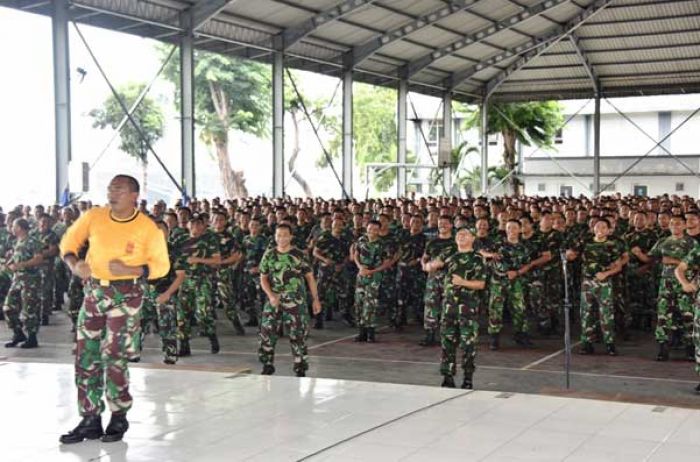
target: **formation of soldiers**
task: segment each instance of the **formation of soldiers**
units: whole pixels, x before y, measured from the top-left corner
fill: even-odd
[[[607,355],[618,355],[617,340],[626,338],[630,329],[654,331],[660,361],[666,361],[677,349],[700,370],[700,303],[697,299],[700,264],[700,204],[688,196],[635,197],[615,195],[593,199],[521,197],[459,199],[444,197],[355,200],[280,199],[195,200],[169,208],[161,201],[149,209],[143,201],[139,208],[158,222],[168,239],[172,272],[160,281],[150,281],[140,319],[133,325],[136,339],[130,359],[139,360],[141,336],[157,330],[162,339],[164,360],[168,365],[189,354],[193,328],[210,340],[212,354],[220,350],[215,320],[220,309],[239,336],[256,327],[260,336],[259,356],[266,374],[273,373],[274,346],[280,334],[290,336],[297,375],[303,375],[307,367],[305,341],[311,328],[322,329],[336,317],[359,330],[356,341],[374,343],[380,323],[397,330],[414,321],[424,328],[421,346],[441,345],[443,386],[454,387],[458,349],[462,350],[463,388],[472,388],[480,324],[487,330],[489,350],[501,349],[504,322],[511,321],[513,342],[523,348],[533,348],[533,338],[561,334],[565,293],[569,294],[575,326],[580,326],[580,354],[593,354],[599,341]],[[0,217],[0,296],[4,303],[4,316],[14,335],[6,347],[36,348],[38,328],[49,323],[51,310],[61,310],[67,293],[67,311],[75,325],[82,300],[82,285],[56,257],[60,237],[80,213],[92,206],[85,201],[63,208],[19,207]],[[317,280],[319,300],[313,300]]]

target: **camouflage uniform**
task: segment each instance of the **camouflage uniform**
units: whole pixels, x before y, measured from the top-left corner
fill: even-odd
[[[544,283],[544,306],[545,310],[540,317],[540,322],[544,324],[545,329],[556,330],[559,319],[559,315],[563,307],[564,289],[565,280],[561,260],[560,251],[566,249],[566,235],[561,231],[553,230],[544,237],[544,248],[551,253],[551,260],[542,267],[542,275]]]
[[[49,315],[54,308],[55,286],[55,273],[54,269],[55,257],[50,257],[43,262],[39,269],[41,281],[40,284],[40,292],[41,306],[40,315],[42,322],[48,322]],[[42,251],[46,251],[51,245],[58,247],[59,239],[53,231],[49,230],[47,233],[36,232],[34,237],[41,243]]]
[[[226,316],[235,325],[241,325],[239,310],[241,305],[240,294],[240,279],[241,273],[239,268],[239,262],[233,265],[221,266],[217,271],[218,275],[217,282],[217,291]],[[226,230],[217,234],[222,260],[230,257],[236,253],[241,252],[240,243],[233,234]]]
[[[0,227],[0,304],[4,304],[6,297],[12,281],[12,274],[6,267],[6,257],[12,248],[13,244],[13,237],[6,227]],[[4,320],[4,312],[0,309],[0,320]]]
[[[54,273],[55,277],[54,292],[54,310],[59,311],[62,309],[64,301],[64,296],[67,292],[71,275],[70,270],[66,264],[57,256],[51,260],[53,260]],[[53,226],[52,230],[57,237],[59,242],[67,228],[66,224],[63,222],[58,222]]]
[[[28,335],[36,334],[39,330],[40,288],[41,276],[38,267],[32,267],[13,272],[11,284],[8,290],[3,309],[8,328],[13,331],[25,330]],[[41,243],[31,236],[26,236],[23,240],[16,239],[12,251],[12,255],[7,261],[7,265],[28,261],[41,252]]]
[[[700,291],[695,294],[690,294],[684,299],[684,303],[690,302],[693,313],[694,324],[693,337],[693,344],[695,352],[695,370],[700,376]],[[696,245],[682,260],[687,264],[688,270],[693,276],[691,280],[696,284],[700,283],[700,245]]]
[[[127,361],[130,354],[140,350],[140,338],[133,335],[133,328],[142,304],[143,283],[130,281],[114,282],[106,286],[100,285],[98,281],[91,279],[86,282],[84,303],[80,310],[77,323],[77,336],[75,370],[80,416],[95,415],[102,413],[105,407],[102,398],[104,392],[111,412],[126,412],[131,408],[132,400],[128,387],[128,374]]]
[[[613,288],[611,277],[601,282],[596,279],[595,275],[600,272],[607,271],[611,265],[621,257],[620,249],[616,242],[609,240],[601,242],[592,240],[581,243],[582,265],[581,314],[581,342],[585,344],[592,344],[595,339],[596,321],[594,313],[594,304],[598,307],[600,326],[603,336],[603,342],[607,345],[614,344],[614,311]]]
[[[686,296],[674,274],[675,265],[663,265],[659,282],[657,309],[657,325],[655,333],[657,343],[669,343],[673,332],[681,328],[683,332],[683,339],[686,346],[692,344],[693,322],[692,304],[688,301],[681,302]],[[658,241],[650,251],[649,256],[656,258],[669,257],[681,260],[697,245],[694,239],[686,235],[679,238],[670,236]]]
[[[257,321],[259,318],[259,304],[262,304],[264,296],[260,286],[260,278],[259,274],[252,274],[251,269],[258,266],[265,251],[268,245],[268,238],[261,235],[255,236],[248,235],[243,240],[242,246],[245,252],[243,266],[242,281],[241,308],[247,311],[251,320]]]
[[[480,314],[488,314],[489,298],[489,291],[490,271],[491,267],[485,259],[486,265],[484,270],[486,275],[486,285],[485,290],[479,291],[480,303],[479,310]],[[477,236],[473,244],[474,250],[478,253],[482,251],[489,252],[495,252],[497,249],[495,243],[489,236],[481,237]]]
[[[360,328],[376,328],[376,316],[379,305],[379,293],[381,281],[381,273],[374,273],[369,276],[363,276],[358,273],[355,294],[355,301],[356,319]],[[371,243],[368,237],[362,235],[357,242],[356,247],[356,251],[358,254],[358,263],[370,269],[374,269],[380,266],[383,262],[385,257],[385,252],[380,238]]]
[[[650,264],[646,264],[639,260],[635,255],[630,252],[630,258],[625,275],[628,292],[629,311],[634,323],[640,327],[647,325],[651,326],[651,320],[656,308],[652,301],[654,297],[654,292],[651,287],[656,282],[652,280],[652,268]],[[640,231],[634,230],[627,233],[624,238],[628,248],[639,247],[642,252],[648,254],[655,242],[655,236],[649,229],[644,229]]]
[[[176,271],[185,270],[187,266],[184,255],[175,253],[171,248],[171,244],[169,244],[169,253],[171,262],[171,266],[167,275],[162,278],[153,281],[149,281],[153,296],[153,302],[156,310],[158,330],[161,340],[162,350],[165,362],[174,363],[177,359],[177,303],[178,299],[176,293],[164,303],[158,303],[156,300],[157,296],[164,293],[172,284],[175,279]]]
[[[324,310],[326,319],[332,318],[332,312],[337,307],[345,316],[349,315],[348,292],[348,285],[345,280],[345,264],[348,258],[350,249],[350,242],[346,240],[343,236],[336,237],[330,232],[325,232],[320,235],[316,244],[316,249],[325,257],[333,261],[333,265],[327,265],[319,261],[317,273],[317,278],[319,289],[319,296],[323,310]],[[322,317],[324,313],[318,314]]]
[[[395,265],[393,265],[382,272],[379,295],[379,301],[380,305],[379,309],[380,313],[388,313],[390,323],[394,326],[398,326],[400,322],[397,307],[397,270]],[[390,230],[386,236],[380,237],[384,251],[384,259],[394,259],[399,249],[399,238],[396,231]]]
[[[186,278],[179,290],[179,299],[177,315],[177,334],[179,340],[188,340],[191,336],[191,320],[193,313],[202,335],[209,337],[216,335],[216,328],[214,320],[212,298],[213,289],[211,277],[214,270],[211,266],[203,264],[190,264],[185,265]],[[181,250],[183,261],[189,257],[210,258],[220,253],[219,243],[215,234],[206,230],[202,235],[185,242]]]
[[[498,249],[501,259],[492,263],[492,273],[489,288],[490,292],[489,307],[489,321],[488,332],[492,335],[498,335],[503,328],[503,315],[504,305],[508,303],[511,310],[514,332],[519,333],[528,333],[529,329],[525,306],[525,287],[526,281],[521,275],[510,281],[507,277],[507,272],[518,270],[530,261],[527,249],[522,242],[514,244],[504,240]]]
[[[398,262],[397,277],[398,281],[397,302],[398,317],[400,324],[404,324],[408,313],[412,313],[416,319],[422,322],[423,318],[423,300],[425,291],[426,279],[426,274],[422,269],[420,263],[420,259],[425,251],[426,239],[425,235],[420,232],[415,235],[408,235],[401,241],[399,250],[400,254],[400,258]],[[411,265],[411,263],[417,260],[419,261]]]
[[[424,329],[429,332],[435,332],[440,324],[440,317],[442,312],[443,304],[445,267],[427,274],[426,285],[424,299]],[[456,252],[456,245],[452,237],[444,239],[438,238],[428,242],[425,248],[425,253],[428,262],[438,259],[444,262],[452,255]]]
[[[545,297],[545,280],[542,268],[534,268],[523,277],[526,283],[524,287],[526,307],[537,319],[540,328],[543,329],[549,326],[550,320],[550,315],[549,306]],[[550,234],[543,234],[536,232],[529,238],[521,237],[521,241],[527,250],[528,261],[534,260],[540,257],[544,251],[548,250],[545,244]]]
[[[273,366],[275,349],[278,338],[278,332],[282,326],[289,338],[294,362],[293,370],[298,373],[305,371],[308,367],[307,348],[305,343],[309,332],[309,316],[305,275],[312,271],[306,255],[300,250],[293,247],[287,253],[281,253],[275,248],[266,251],[260,262],[260,273],[267,276],[272,291],[279,296],[279,307],[273,307],[267,300],[263,306],[260,331],[259,360],[265,366]]]
[[[471,378],[474,371],[479,329],[479,313],[480,297],[478,291],[459,286],[453,286],[452,281],[453,275],[457,275],[467,280],[485,280],[486,276],[483,260],[475,251],[469,252],[458,252],[447,258],[444,282],[445,291],[444,296],[444,304],[440,328],[442,353],[440,371],[443,376],[454,376],[456,372],[456,351],[458,342],[463,352],[462,367],[466,378]]]

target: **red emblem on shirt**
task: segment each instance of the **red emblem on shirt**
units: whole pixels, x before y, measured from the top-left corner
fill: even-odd
[[[129,255],[133,254],[135,246],[135,245],[133,242],[129,241],[126,246],[126,254]]]

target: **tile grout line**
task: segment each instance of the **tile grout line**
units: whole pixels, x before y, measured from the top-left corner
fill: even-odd
[[[557,351],[535,361],[520,368],[522,370],[530,370],[531,368],[543,363],[565,352],[565,348]],[[572,349],[580,344],[580,342],[577,342],[570,346]]]
[[[336,339],[325,342],[308,347],[307,350],[309,351],[326,346],[337,343],[357,337],[357,333]],[[378,328],[377,327],[377,332],[384,330],[390,326],[383,326]]]
[[[569,458],[577,451],[586,443],[588,442],[593,438],[600,435],[601,431],[599,430],[589,435],[564,458],[561,462],[565,462]],[[615,416],[603,424],[606,426],[611,422],[617,418],[627,410],[629,409],[631,405],[630,403],[626,403],[624,407],[622,407],[618,413],[614,415]]]
[[[388,426],[403,419],[453,400],[466,396],[474,392],[471,390],[459,394],[422,407],[401,415],[375,426],[350,436],[330,445],[305,456],[297,460],[297,462],[305,461],[322,453],[346,443],[352,440],[381,428]]]
[[[689,413],[687,417],[681,420],[674,428],[667,433],[664,437],[649,453],[644,459],[645,462],[650,460],[650,459],[668,440],[687,420],[689,420],[692,414]]]

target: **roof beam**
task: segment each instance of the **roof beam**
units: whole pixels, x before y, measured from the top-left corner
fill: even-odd
[[[409,63],[403,71],[408,78],[410,78],[433,63],[437,60],[450,55],[463,48],[472,44],[481,42],[488,37],[494,35],[503,30],[511,28],[529,19],[555,7],[569,0],[544,0],[526,8],[519,12],[483,28],[471,34],[466,34],[461,38],[428,54],[424,55],[417,59]]]
[[[358,46],[353,48],[351,52],[351,60],[354,66],[359,64],[381,48],[393,42],[401,39],[412,33],[424,28],[432,25],[450,15],[466,9],[479,2],[481,0],[455,0],[437,9],[433,10],[389,31]]]
[[[578,38],[573,31],[568,37],[586,72],[591,80],[591,82],[596,93],[596,94],[600,94],[600,82],[598,77],[591,63],[586,54],[581,47],[580,42]]]
[[[533,59],[541,55],[568,35],[602,11],[615,0],[596,0],[584,10],[563,26],[555,28],[554,30],[540,37],[536,38],[538,44],[524,54],[507,68],[500,72],[487,83],[485,95],[488,97],[506,80],[513,74],[529,63]]]
[[[237,0],[200,0],[192,6],[189,10],[192,16],[191,26],[193,31],[198,29],[214,17],[230,4]]]
[[[285,51],[311,33],[319,27],[326,24],[331,21],[337,20],[350,13],[356,10],[371,4],[377,0],[345,0],[337,5],[324,11],[317,13],[296,27],[288,28],[277,35],[282,51]]]

